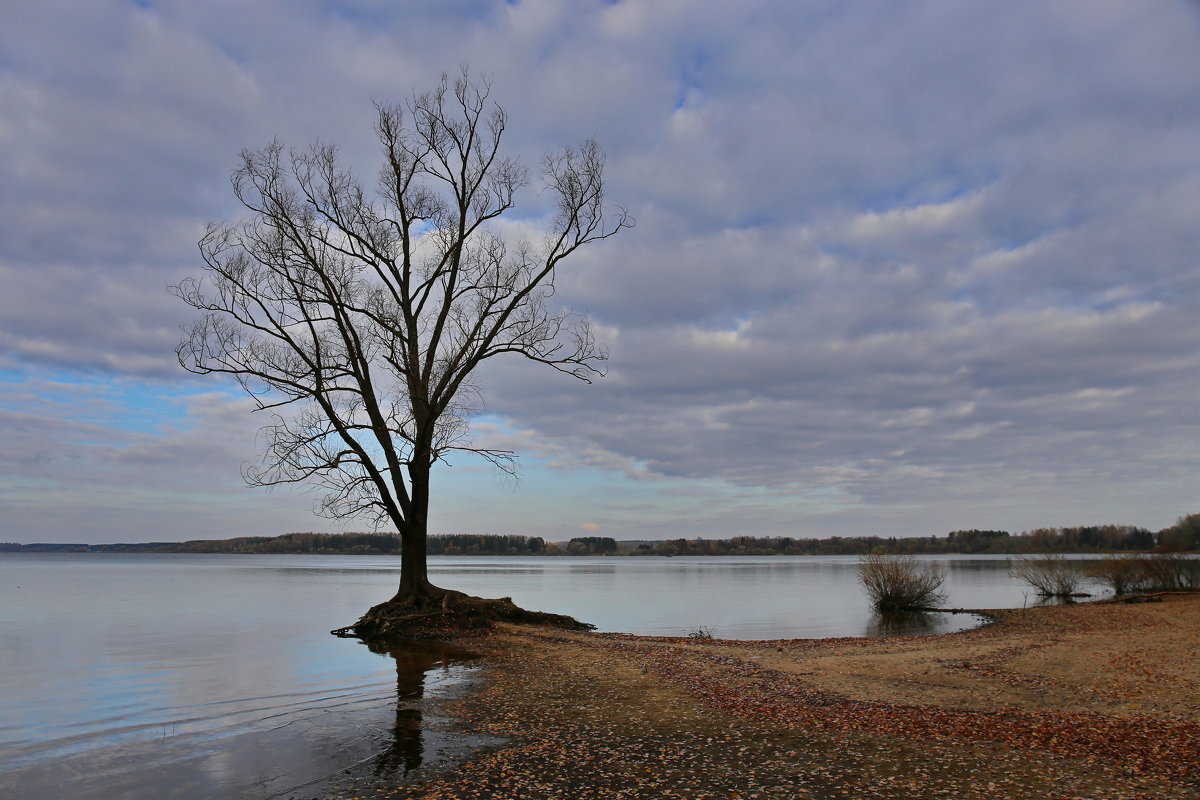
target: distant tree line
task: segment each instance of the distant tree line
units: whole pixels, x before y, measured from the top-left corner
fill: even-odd
[[[401,539],[397,534],[377,533],[291,533],[274,537],[241,537],[219,540],[197,540],[182,542],[159,542],[128,544],[32,544],[26,545],[0,544],[0,551],[45,552],[113,552],[274,554],[301,554],[398,555],[401,550]],[[479,534],[455,534],[429,537],[429,555],[542,555],[548,546],[541,537]]]
[[[562,554],[575,555],[614,554],[618,552],[618,542],[612,537],[577,537],[571,539],[564,548],[558,547]]]
[[[1157,532],[1133,526],[1108,525],[1037,529],[1016,534],[994,530],[959,530],[942,537],[829,537],[821,539],[738,536],[726,539],[674,539],[658,542],[619,542],[610,537],[576,537],[565,543],[547,543],[541,537],[483,534],[454,534],[428,537],[429,555],[611,555],[616,554],[672,556],[731,555],[855,555],[871,553],[914,554],[1002,554],[1160,552],[1200,552],[1200,513],[1180,518],[1175,525]],[[28,544],[0,543],[0,552],[122,552],[399,555],[400,537],[391,533],[292,533],[274,537],[239,537],[230,539],[128,544]]]
[[[1173,550],[1200,550],[1200,539],[1194,529],[1189,536],[1176,536],[1173,528],[1156,534],[1147,529],[1130,526],[1104,525],[1063,528],[1043,528],[1017,534],[992,530],[956,530],[943,537],[886,537],[874,536],[803,539],[788,537],[756,537],[742,536],[718,540],[696,539],[677,539],[639,545],[633,552],[639,554],[668,555],[856,555],[872,553],[897,554],[1009,554],[1147,551],[1166,546]]]

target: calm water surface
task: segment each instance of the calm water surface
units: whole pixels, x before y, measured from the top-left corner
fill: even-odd
[[[489,743],[463,735],[437,713],[437,699],[462,690],[476,669],[471,653],[416,643],[383,652],[328,635],[395,591],[398,560],[380,557],[70,554],[0,554],[0,798],[267,798],[316,795],[350,774],[387,779],[414,777]],[[567,613],[607,631],[677,636],[704,625],[721,638],[813,637],[945,632],[978,624],[968,615],[937,615],[893,626],[873,617],[855,579],[856,557],[690,558],[516,558],[460,557],[431,559],[433,582],[482,596],[510,596],[523,607]],[[947,564],[949,605],[978,608],[1019,606],[1028,601],[1002,557],[935,557]]]

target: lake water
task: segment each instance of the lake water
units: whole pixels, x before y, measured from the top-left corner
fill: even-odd
[[[395,592],[399,561],[386,557],[144,554],[0,554],[0,797],[141,800],[177,798],[274,798],[314,796],[348,778],[411,779],[490,744],[464,735],[438,713],[438,699],[463,691],[478,668],[471,653],[415,642],[383,653],[328,634]],[[678,636],[702,626],[722,638],[820,637],[943,632],[979,624],[971,615],[934,615],[908,622],[884,623],[872,614],[855,578],[856,557],[687,558],[627,557],[553,558],[449,557],[430,559],[433,582],[481,596],[511,596],[520,606],[572,615],[605,631]],[[1005,557],[932,557],[946,566],[949,606],[977,608],[1021,606],[1031,599],[1009,575]]]

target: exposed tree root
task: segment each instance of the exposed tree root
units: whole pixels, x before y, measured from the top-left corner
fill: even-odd
[[[471,596],[457,591],[439,589],[435,594],[418,597],[395,597],[370,609],[353,625],[331,631],[335,636],[356,637],[369,642],[376,642],[399,638],[441,638],[486,632],[497,622],[538,625],[570,630],[592,630],[595,626],[581,622],[569,616],[525,610],[514,604],[511,598],[488,599]]]

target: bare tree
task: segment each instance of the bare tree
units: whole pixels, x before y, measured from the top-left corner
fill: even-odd
[[[475,446],[468,425],[480,398],[471,376],[484,361],[513,353],[590,382],[607,353],[595,341],[586,318],[550,308],[555,270],[573,252],[633,224],[623,208],[609,215],[604,205],[603,155],[594,140],[547,156],[542,164],[546,190],[556,199],[556,211],[539,241],[507,241],[492,222],[510,209],[528,174],[518,161],[500,151],[507,114],[489,98],[491,86],[464,73],[404,105],[378,105],[377,131],[386,159],[372,192],[341,164],[335,146],[319,143],[300,151],[287,151],[279,142],[244,152],[232,179],[234,194],[249,213],[240,221],[210,225],[200,244],[205,272],[170,289],[202,314],[176,351],[183,367],[193,373],[231,374],[272,421],[264,427],[262,462],[244,471],[248,483],[263,486],[306,482],[324,489],[318,512],[332,518],[365,517],[375,526],[392,525],[402,537],[401,580],[394,603],[426,608],[448,594],[427,579],[426,550],[431,468],[453,451],[471,451],[510,471],[514,453]]]

